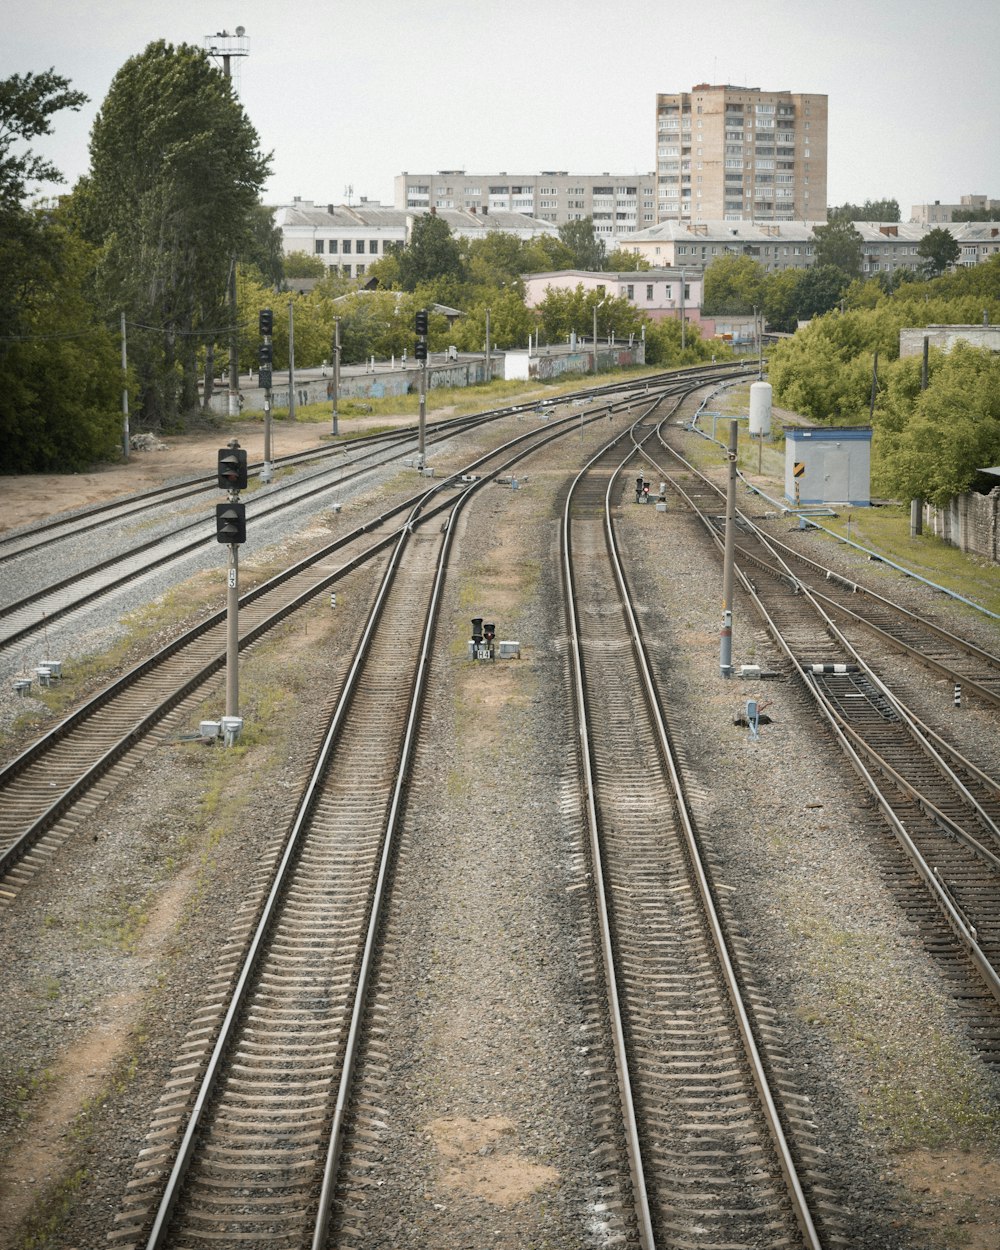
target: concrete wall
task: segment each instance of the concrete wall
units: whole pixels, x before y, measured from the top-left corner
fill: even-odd
[[[949,352],[957,342],[965,342],[975,347],[986,348],[995,352],[1000,352],[1000,326],[986,325],[937,325],[924,328],[901,328],[900,333],[900,357],[921,355],[923,351],[923,338],[928,337],[931,346]]]
[[[551,380],[567,374],[594,374],[593,344],[574,348],[542,348],[540,352],[514,351],[506,353],[505,377],[524,380]],[[598,368],[603,371],[645,364],[644,342],[639,340],[631,344],[598,344]]]
[[[1000,563],[1000,485],[987,494],[969,493],[953,498],[946,508],[938,508],[925,503],[923,513],[925,532],[934,534],[963,551]]]

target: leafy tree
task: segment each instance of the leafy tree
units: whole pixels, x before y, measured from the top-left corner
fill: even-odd
[[[810,268],[800,271],[796,288],[795,312],[798,320],[808,320],[828,312],[837,306],[849,285],[849,281],[844,271],[839,267],[827,264],[817,264]]]
[[[1000,359],[994,354],[959,342],[950,353],[937,359],[926,391],[914,390],[918,361],[899,362],[908,367],[909,392],[898,386],[876,418],[873,445],[877,453],[875,480],[880,490],[902,498],[924,497],[941,507],[953,496],[964,493],[975,485],[980,469],[1000,463]]]
[[[459,246],[446,222],[435,214],[427,213],[415,218],[410,238],[406,246],[396,254],[400,285],[403,290],[414,291],[418,285],[444,279],[462,280],[465,271]]]
[[[685,347],[681,347],[681,326],[679,318],[667,318],[646,324],[645,339],[645,359],[647,364],[666,367],[677,367],[711,359],[715,355],[721,355],[728,350],[718,343],[702,340],[698,324],[688,323],[684,331]]]
[[[548,343],[564,342],[574,330],[581,338],[593,335],[594,311],[600,305],[598,312],[598,336],[602,338],[614,331],[616,337],[627,339],[628,335],[640,332],[646,318],[625,297],[609,296],[597,290],[585,291],[581,283],[572,290],[549,288],[536,310],[542,340]]]
[[[959,243],[945,227],[936,227],[924,235],[917,247],[917,253],[925,262],[925,270],[929,276],[937,276],[943,273],[958,260],[961,250]]]
[[[959,208],[952,211],[951,218],[952,222],[976,222],[995,221],[998,217],[998,210],[986,207],[981,208]]]
[[[90,249],[64,226],[57,216],[44,222],[45,256],[35,258],[35,283],[20,307],[20,334],[0,342],[0,472],[33,472],[85,469],[98,460],[115,458],[120,452],[122,421],[120,410],[122,378],[118,337],[96,319],[86,288],[93,261]]]
[[[528,243],[525,254],[526,264],[525,272],[553,272],[564,269],[574,267],[573,253],[564,241],[556,235],[545,234],[535,238]]]
[[[276,288],[280,287],[285,276],[281,229],[275,224],[273,210],[262,204],[257,204],[252,211],[250,241],[240,259],[245,263],[252,264],[269,284]]]
[[[703,308],[708,315],[750,315],[755,307],[762,305],[766,278],[765,272],[761,265],[750,257],[726,255],[717,257],[706,269],[704,279]]]
[[[88,100],[85,94],[69,89],[69,80],[50,70],[41,74],[16,74],[0,82],[0,316],[5,334],[17,334],[24,326],[24,315],[34,292],[38,289],[40,273],[57,257],[44,215],[28,211],[23,203],[32,182],[63,180],[56,168],[25,145],[28,140],[51,133],[51,116],[65,108],[77,110]]]
[[[284,277],[298,279],[321,278],[327,274],[327,267],[319,257],[303,251],[297,251],[286,255],[283,259]]]
[[[849,202],[837,207],[830,207],[828,211],[828,222],[878,221],[883,222],[900,222],[900,207],[897,199],[866,200],[861,206]]]
[[[605,267],[609,272],[636,272],[649,270],[651,267],[647,259],[635,252],[622,248],[617,248],[606,256]]]
[[[81,190],[88,235],[101,246],[97,293],[107,314],[125,308],[131,322],[146,328],[134,339],[141,419],[151,427],[170,423],[195,406],[199,344],[227,336],[226,288],[232,258],[249,248],[259,190],[269,170],[270,158],[260,153],[257,135],[227,80],[199,48],[159,41],[128,61],[117,73],[91,131],[91,171]]]
[[[814,231],[815,245],[815,266],[833,266],[839,269],[850,279],[860,276],[863,242],[862,237],[848,221],[834,220],[825,225],[816,227]]]
[[[591,271],[600,271],[605,268],[606,248],[604,240],[595,235],[592,217],[587,217],[580,220],[569,221],[561,225],[558,230],[560,240],[566,245],[573,257],[570,267]]]

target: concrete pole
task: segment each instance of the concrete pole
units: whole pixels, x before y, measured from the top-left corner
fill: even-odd
[[[294,368],[294,302],[289,299],[289,334],[288,351],[289,357],[288,374],[289,396],[288,417],[290,422],[295,420]]]
[[[736,475],[737,469],[737,422],[733,419],[730,423],[728,454],[729,468],[726,508],[723,577],[723,621],[720,633],[720,671],[723,678],[730,678],[732,674],[732,619],[734,576]]]
[[[125,313],[121,311],[121,353],[122,383],[123,387],[122,396],[123,430],[123,456],[125,461],[129,461],[130,448],[129,411],[127,377],[127,350]]]
[[[332,433],[335,437],[339,435],[338,424],[338,412],[340,377],[340,336],[339,329],[340,317],[334,317],[333,374],[333,388]]]
[[[490,309],[487,307],[485,315],[485,380],[488,384],[491,380],[491,356],[490,333]]]
[[[427,362],[426,357],[421,363],[419,403],[418,448],[418,467],[422,470],[425,465],[425,428],[426,406],[427,374]]]
[[[226,682],[225,715],[231,717],[239,717],[238,641],[239,637],[238,612],[239,597],[238,578],[238,559],[239,545],[232,542],[229,546],[229,555],[227,589],[226,669]]]
[[[681,274],[680,291],[680,309],[681,331],[681,343],[682,353],[686,348],[686,326],[685,303],[685,293],[686,275],[683,270]]]

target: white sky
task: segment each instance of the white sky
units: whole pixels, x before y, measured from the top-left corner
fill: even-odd
[[[87,169],[89,128],[118,68],[156,39],[203,46],[206,34],[245,26],[251,55],[237,65],[241,99],[274,163],[265,199],[282,204],[296,195],[321,203],[344,202],[346,191],[391,204],[395,174],[443,169],[644,173],[655,168],[655,93],[687,90],[702,81],[829,95],[829,203],[896,197],[905,221],[913,204],[977,193],[1000,198],[1000,5],[994,0],[957,12],[939,0],[736,0],[714,6],[689,0],[565,0],[374,0],[352,4],[323,0],[27,0],[8,11],[0,47],[0,77],[53,67],[92,98],[82,112],[56,114],[53,135],[32,145],[60,167],[69,185]]]

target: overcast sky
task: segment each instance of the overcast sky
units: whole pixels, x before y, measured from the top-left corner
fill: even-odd
[[[69,185],[87,169],[89,128],[119,66],[157,39],[203,46],[206,35],[244,25],[251,54],[236,67],[241,99],[274,163],[265,199],[282,204],[297,196],[324,204],[362,196],[391,204],[395,174],[450,169],[521,172],[644,173],[655,168],[655,93],[686,91],[700,81],[829,95],[829,203],[896,197],[905,221],[913,204],[977,193],[1000,198],[1000,7],[995,0],[956,11],[937,0],[735,0],[717,5],[675,0],[574,0],[377,0],[347,4],[332,0],[88,0],[29,0],[9,8],[0,42],[0,76],[54,68],[91,97],[82,112],[56,114],[53,135],[33,144],[63,171]]]

